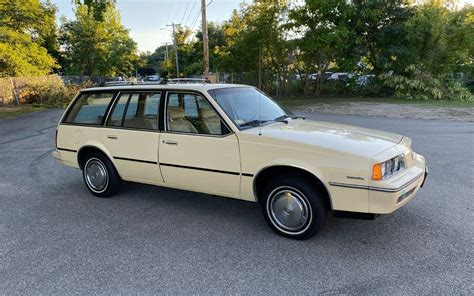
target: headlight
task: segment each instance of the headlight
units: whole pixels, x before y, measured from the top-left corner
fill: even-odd
[[[405,168],[405,162],[404,155],[402,154],[395,157],[384,162],[375,164],[373,167],[373,171],[372,178],[374,180],[383,180],[397,173]]]

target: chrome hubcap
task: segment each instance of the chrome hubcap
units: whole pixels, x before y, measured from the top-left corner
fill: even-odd
[[[103,163],[96,159],[90,159],[87,163],[85,168],[85,172],[86,180],[90,188],[98,192],[104,190],[108,182],[108,178],[107,171]]]
[[[308,224],[310,216],[310,210],[307,202],[303,195],[295,190],[289,188],[281,189],[277,188],[271,195],[268,201],[269,212],[272,220],[277,227],[293,233],[298,231]]]

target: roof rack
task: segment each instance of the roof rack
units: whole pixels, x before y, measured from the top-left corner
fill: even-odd
[[[141,81],[111,81],[107,82],[103,82],[98,85],[101,86],[118,86],[135,85],[139,85],[146,84],[145,82]]]
[[[180,83],[184,84],[189,83],[189,84],[196,83],[211,83],[211,81],[207,78],[175,78],[171,79],[165,79],[158,81],[115,81],[103,82],[98,85],[102,87],[109,86],[120,86],[141,85],[152,85],[175,84],[180,84]]]
[[[168,84],[173,83],[171,84],[184,83],[211,83],[211,81],[207,78],[174,78],[172,79],[165,79],[160,82],[160,84]]]

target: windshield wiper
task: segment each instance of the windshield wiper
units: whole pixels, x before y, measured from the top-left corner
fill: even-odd
[[[301,119],[305,120],[306,118],[303,116],[292,116],[291,119]]]
[[[260,124],[264,123],[264,121],[262,121],[255,119],[257,120],[252,120],[248,122],[246,122],[240,125],[241,129],[243,127],[254,126],[258,126]]]
[[[278,117],[273,120],[273,121],[278,122],[285,122],[283,123],[288,124],[288,122],[287,118],[290,118],[290,116],[286,114],[283,115]]]

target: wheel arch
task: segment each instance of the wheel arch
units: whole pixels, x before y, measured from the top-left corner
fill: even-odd
[[[256,200],[259,204],[259,192],[262,190],[266,180],[275,174],[295,175],[296,174],[309,179],[315,181],[315,184],[319,187],[326,193],[324,199],[329,209],[332,209],[332,199],[329,191],[327,187],[324,183],[321,178],[312,172],[302,167],[291,165],[271,165],[263,168],[254,175],[253,182],[253,192]]]
[[[113,157],[103,149],[97,146],[93,145],[85,145],[78,150],[77,155],[77,160],[79,167],[82,170],[84,168],[85,162],[86,161],[85,156],[89,154],[90,153],[98,153],[102,154],[107,157],[112,164],[116,171],[119,175],[121,177],[119,172],[117,169],[115,162],[113,161]]]

